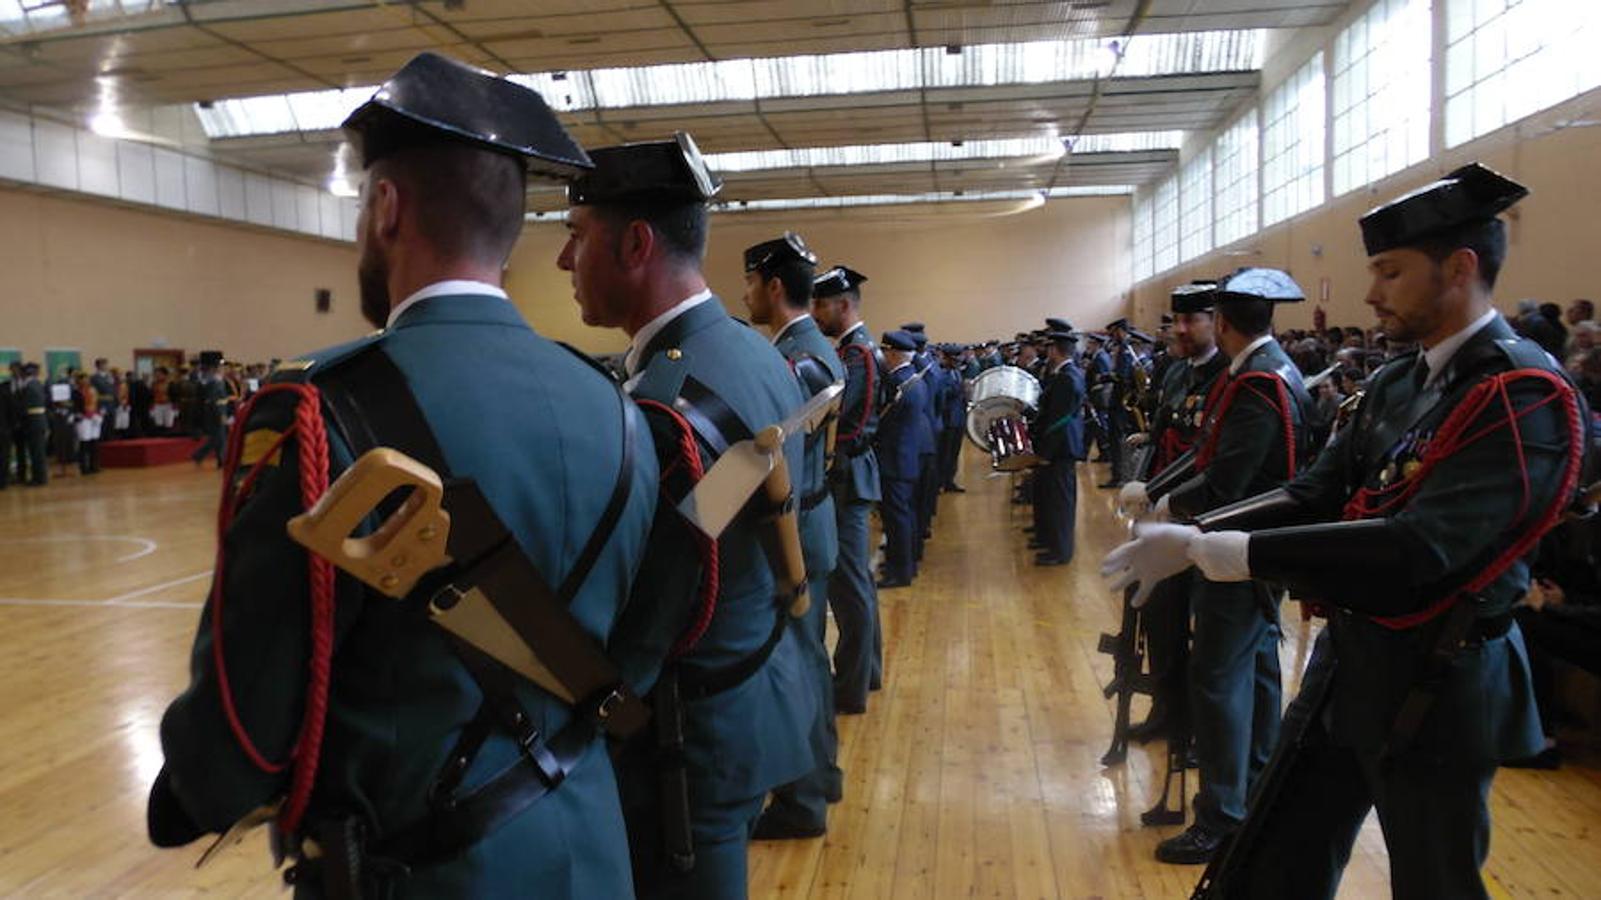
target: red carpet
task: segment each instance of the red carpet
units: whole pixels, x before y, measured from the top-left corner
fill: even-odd
[[[100,464],[106,468],[125,468],[159,466],[188,461],[191,455],[201,443],[199,439],[184,437],[157,437],[110,441],[104,442],[100,448]]]

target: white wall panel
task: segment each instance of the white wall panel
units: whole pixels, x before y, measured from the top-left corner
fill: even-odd
[[[53,122],[35,119],[34,128],[35,160],[38,182],[46,186],[77,190],[79,185],[75,134],[73,128]]]
[[[245,173],[246,203],[246,220],[253,223],[268,226],[274,225],[273,210],[273,180],[265,176],[254,173]]]
[[[215,166],[210,160],[187,156],[182,159],[184,170],[186,208],[191,212],[212,216],[220,215],[217,172]]]
[[[245,180],[243,172],[230,166],[216,165],[218,212],[222,217],[238,221],[248,221]]]
[[[296,189],[297,219],[296,229],[307,234],[316,235],[320,233],[318,196],[321,192],[309,186],[297,184]]]
[[[0,110],[0,177],[29,183],[36,179],[34,159],[32,121],[28,116]]]
[[[293,183],[277,179],[269,179],[271,183],[272,201],[272,224],[276,227],[288,230],[296,230],[298,213],[295,186]]]
[[[154,152],[156,177],[156,203],[161,206],[176,209],[186,209],[184,164],[182,155],[174,151],[163,148],[156,148]]]
[[[156,195],[153,154],[149,145],[125,141],[117,141],[118,168],[120,180],[119,197],[131,202],[151,204],[155,202]]]
[[[87,131],[75,131],[79,181],[78,189],[86,192],[115,197],[119,195],[119,180],[117,146],[119,142],[114,139]]]
[[[342,236],[341,227],[341,198],[326,192],[318,192],[319,213],[317,234],[327,238],[338,239]]]

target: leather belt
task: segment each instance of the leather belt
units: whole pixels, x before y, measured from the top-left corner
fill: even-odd
[[[781,610],[776,615],[773,630],[762,646],[747,656],[727,666],[709,670],[699,669],[686,665],[679,665],[679,681],[681,698],[685,700],[701,699],[716,695],[739,686],[755,674],[769,658],[782,638],[788,621],[788,614]]]
[[[46,407],[28,407],[25,411],[27,415],[44,415],[47,411]]]

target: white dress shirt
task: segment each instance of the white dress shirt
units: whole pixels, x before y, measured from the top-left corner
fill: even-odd
[[[1443,340],[1423,353],[1428,372],[1425,384],[1433,381],[1465,343],[1495,319],[1498,314],[1496,310],[1492,308],[1462,330]]]
[[[1273,339],[1271,334],[1265,334],[1253,340],[1238,354],[1231,360],[1229,371],[1231,376],[1239,373],[1252,353],[1257,349]]]
[[[499,286],[472,280],[447,280],[430,284],[416,291],[390,310],[385,328],[392,328],[403,313],[418,302],[435,297],[451,295],[489,295],[509,300],[507,293]]]
[[[697,306],[712,299],[712,291],[707,288],[687,298],[666,310],[638,330],[633,337],[624,360],[625,370],[631,377],[638,374],[636,370],[644,350],[655,336],[675,319]]]

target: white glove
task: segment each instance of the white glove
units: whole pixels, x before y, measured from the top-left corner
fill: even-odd
[[[1149,435],[1143,432],[1138,432],[1127,437],[1125,440],[1126,445],[1131,448],[1135,448],[1145,445],[1149,440]]]
[[[1165,523],[1171,521],[1170,502],[1170,494],[1166,494],[1161,498],[1157,502],[1147,517],[1147,521]]]
[[[1201,534],[1188,545],[1188,556],[1207,580],[1215,582],[1236,582],[1249,580],[1251,576],[1248,555],[1250,534],[1242,531],[1221,531]]]
[[[1148,512],[1151,506],[1145,483],[1140,481],[1129,481],[1121,488],[1117,503],[1117,510],[1121,515],[1133,519],[1140,519]]]
[[[1111,589],[1117,591],[1136,584],[1136,590],[1131,602],[1135,608],[1143,607],[1156,583],[1190,568],[1189,546],[1202,534],[1195,526],[1154,523],[1137,523],[1134,528],[1135,539],[1113,550],[1103,561],[1101,571]]]

